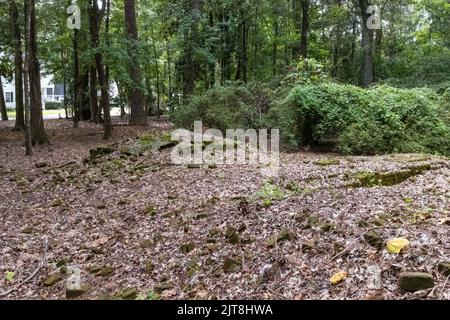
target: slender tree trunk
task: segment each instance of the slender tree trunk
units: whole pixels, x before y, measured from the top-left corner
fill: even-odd
[[[374,82],[373,61],[373,41],[374,35],[373,30],[368,28],[367,23],[369,16],[367,11],[369,4],[367,0],[359,0],[359,3],[361,11],[361,19],[362,41],[363,58],[362,75],[362,83],[365,87],[369,86]]]
[[[87,69],[81,74],[80,83],[80,95],[81,93],[80,100],[81,109],[80,116],[80,120],[86,121],[90,120],[91,116],[90,102],[89,77],[89,70]]]
[[[126,30],[128,38],[128,53],[130,60],[129,65],[128,63],[129,76],[132,81],[132,85],[129,89],[130,115],[129,121],[130,125],[146,125],[146,119],[143,102],[144,94],[142,88],[142,82],[138,51],[138,35],[136,22],[135,1],[133,0],[124,0],[124,7]]]
[[[5,98],[3,90],[3,86],[1,76],[0,77],[0,105],[1,117],[2,121],[8,121],[8,119],[6,107]]]
[[[156,70],[156,80],[157,100],[157,117],[161,116],[160,115],[160,76],[159,65],[156,48],[156,43],[154,35],[153,28],[151,31],[152,39],[152,43],[154,58]]]
[[[310,23],[309,25],[310,5],[310,0],[302,0],[302,16],[301,35],[301,39],[299,51],[300,56],[304,57],[305,58],[307,57],[308,43],[309,33],[309,29]]]
[[[90,104],[91,114],[90,121],[96,123],[98,123],[99,118],[98,113],[98,108],[97,87],[97,73],[96,66],[92,64],[89,68],[89,86]]]
[[[246,21],[246,17],[243,17],[242,30],[242,76],[244,83],[247,83],[248,57],[248,51],[247,53],[248,47],[248,30]]]
[[[15,104],[16,116],[14,130],[22,131],[25,130],[24,115],[24,108],[23,85],[23,65],[21,33],[20,29],[19,16],[17,5],[15,1],[10,1],[10,15],[11,33],[13,38],[15,74],[14,73],[15,83]]]
[[[272,44],[272,71],[274,76],[276,76],[277,72],[277,60],[278,52],[277,54],[278,48],[278,43],[277,45],[278,39],[279,28],[278,21],[278,15],[277,15],[273,24],[273,32],[274,36]]]
[[[332,73],[332,77],[336,79],[338,76],[340,67],[339,62],[340,52],[340,48],[342,39],[341,30],[341,24],[342,23],[338,22],[334,30],[335,36],[335,40],[332,46],[333,46]],[[342,4],[341,0],[335,0],[336,5],[340,7],[342,6]]]
[[[100,106],[97,114],[100,115],[102,110],[104,115],[103,124],[104,134],[103,138],[107,140],[112,137],[112,127],[109,104],[109,85],[107,81],[105,70],[102,60],[102,53],[98,50],[99,44],[99,34],[100,24],[105,12],[105,0],[102,1],[101,11],[98,6],[97,0],[91,0],[89,13],[90,22],[91,44],[92,49],[96,50],[95,57],[95,62],[97,71],[98,81],[100,88],[101,95],[100,100]]]
[[[72,113],[73,121],[73,125],[75,128],[78,127],[79,116],[80,104],[80,83],[79,70],[78,47],[78,30],[74,28],[73,37],[73,55],[74,63],[73,86],[73,115]]]
[[[27,5],[26,10],[28,16],[30,28],[28,31],[29,33],[29,37],[27,45],[28,53],[28,58],[30,93],[31,119],[32,143],[35,144],[45,144],[49,143],[44,127],[42,108],[41,88],[40,77],[40,69],[37,50],[37,38],[36,23],[35,4],[35,0],[26,0]]]
[[[197,73],[197,64],[193,57],[194,53],[194,47],[197,43],[198,31],[198,23],[200,16],[200,0],[190,0],[190,13],[192,17],[191,30],[186,34],[187,40],[187,47],[185,51],[184,76],[184,97],[189,98],[194,93],[195,87],[195,80]]]
[[[167,53],[168,81],[168,95],[170,108],[172,108],[172,82],[171,71],[172,57],[171,53],[170,46],[167,39],[166,40],[166,49]],[[169,110],[172,111],[172,109]]]
[[[66,77],[64,77],[63,86],[63,90],[64,98],[63,102],[65,114],[65,119],[67,119],[69,118],[68,114],[67,99],[67,81]]]
[[[96,59],[97,69],[100,86],[101,92],[100,105],[103,112],[104,117],[103,121],[104,135],[103,137],[105,141],[112,137],[112,126],[110,113],[109,102],[108,83],[107,85],[105,73],[102,62],[102,57],[100,53],[96,54]]]
[[[24,91],[25,115],[24,123],[25,125],[25,141],[26,155],[30,157],[33,153],[32,148],[31,116],[30,98],[29,83],[29,54],[28,50],[29,48],[28,44],[30,41],[30,37],[31,19],[28,0],[25,0],[24,5],[25,3],[25,58],[23,70]]]

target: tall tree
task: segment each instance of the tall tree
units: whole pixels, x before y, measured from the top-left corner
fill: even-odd
[[[302,0],[302,15],[301,34],[301,38],[299,51],[299,55],[305,58],[307,57],[308,43],[309,34],[310,22],[309,23],[310,17],[310,0]]]
[[[31,121],[32,144],[45,144],[49,143],[44,127],[42,107],[41,89],[40,70],[37,48],[37,36],[36,21],[35,0],[25,0],[25,16],[28,20],[29,30],[27,30],[29,34],[26,45],[28,53],[28,71],[30,95]]]
[[[130,109],[131,109],[129,121],[130,125],[146,125],[146,116],[144,110],[143,100],[144,96],[142,85],[141,72],[139,62],[138,34],[136,22],[135,1],[133,0],[124,0],[124,8],[125,20],[128,44],[128,55],[130,60],[128,66],[129,76],[132,82],[131,86],[128,91],[129,95]]]
[[[359,0],[359,6],[361,11],[361,15],[362,45],[363,56],[362,75],[362,82],[363,86],[370,86],[374,82],[373,55],[373,46],[374,34],[373,30],[368,28],[368,20],[371,15],[367,12],[369,5],[368,0]]]
[[[1,76],[0,79],[0,104],[1,120],[4,121],[8,121],[5,99],[3,90],[3,86]]]
[[[194,57],[194,49],[197,44],[198,36],[198,30],[200,17],[201,13],[200,10],[201,0],[188,0],[187,8],[190,15],[189,18],[191,22],[190,27],[185,33],[185,44],[186,46],[184,50],[184,94],[185,98],[190,96],[194,93],[195,85],[195,81],[198,70],[197,69],[197,63]]]
[[[100,25],[106,10],[105,0],[102,0],[102,5],[100,9],[97,0],[90,0],[90,11],[89,9],[91,28],[91,45],[94,52],[95,59],[95,63],[97,70],[98,81],[100,86],[100,93],[101,91],[99,114],[102,110],[104,115],[103,124],[104,134],[103,138],[107,140],[112,137],[112,127],[109,104],[109,84],[106,77],[105,68],[103,62],[102,54],[99,47],[100,40],[99,35]]]
[[[20,29],[19,16],[16,0],[10,0],[10,25],[13,45],[14,53],[14,61],[15,69],[14,67],[15,75],[14,73],[15,89],[15,102],[16,114],[15,125],[13,130],[23,131],[25,129],[24,118],[24,109],[23,86],[23,65],[21,33]]]

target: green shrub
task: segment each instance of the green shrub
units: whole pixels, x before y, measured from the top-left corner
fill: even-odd
[[[375,87],[371,89],[364,89],[348,85],[341,85],[334,83],[312,84],[293,88],[286,99],[271,109],[265,120],[266,125],[279,128],[284,142],[293,147],[318,144],[331,142],[336,146],[336,150],[346,154],[377,154],[395,152],[421,152],[450,154],[450,124],[448,115],[449,111],[444,102],[444,97],[437,94],[433,90],[421,89],[398,89],[385,86]]]
[[[224,131],[228,128],[258,128],[263,114],[267,112],[271,105],[271,91],[259,85],[235,86],[218,87],[208,91],[204,95],[192,97],[190,104],[178,106],[171,114],[172,119],[178,127],[192,128],[194,121],[202,120],[204,125]]]
[[[63,104],[62,102],[52,101],[48,101],[46,102],[45,103],[45,109],[48,110],[56,110],[63,109]]]

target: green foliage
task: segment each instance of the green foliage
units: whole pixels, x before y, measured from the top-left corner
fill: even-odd
[[[56,110],[63,109],[64,106],[62,102],[51,101],[47,101],[46,103],[45,101],[45,109],[48,110]]]
[[[177,126],[188,128],[192,128],[194,121],[202,120],[205,125],[224,131],[229,128],[258,128],[263,114],[270,108],[272,94],[270,90],[258,85],[238,85],[234,86],[218,87],[208,91],[204,95],[198,96],[194,96],[188,105],[177,107],[172,114],[172,118]]]
[[[283,191],[279,186],[275,185],[269,181],[265,181],[261,189],[256,192],[256,196],[260,199],[265,207],[268,207],[272,205],[273,201],[277,201],[282,200],[285,196],[284,192]]]
[[[444,102],[444,97],[437,95],[434,91],[426,89],[400,89],[384,86],[375,87],[371,89],[363,89],[352,86],[332,83],[300,86],[294,88],[286,98],[269,112],[266,121],[270,126],[279,128],[284,142],[293,147],[326,143],[333,143],[338,151],[347,154],[378,154],[394,152],[420,152],[450,154],[450,124],[448,115],[449,111]]]
[[[13,282],[15,277],[15,273],[10,271],[6,271],[5,273],[5,277],[6,281],[11,282]]]

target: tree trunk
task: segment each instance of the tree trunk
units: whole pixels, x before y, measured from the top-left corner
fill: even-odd
[[[197,43],[198,31],[198,23],[200,16],[200,0],[190,0],[190,12],[192,19],[190,30],[187,34],[187,47],[185,51],[184,74],[184,97],[189,98],[194,93],[195,85],[195,79],[197,72],[197,64],[193,57],[194,51],[194,47]]]
[[[42,108],[41,88],[40,77],[40,69],[37,50],[37,36],[36,23],[35,4],[35,0],[26,0],[26,16],[29,21],[30,28],[28,29],[29,37],[27,45],[28,53],[28,69],[30,89],[31,124],[32,140],[32,144],[45,144],[49,143],[44,127]]]
[[[146,115],[145,115],[143,102],[144,94],[142,88],[142,82],[138,51],[138,35],[136,22],[135,1],[133,0],[124,0],[124,9],[126,29],[128,40],[128,55],[130,60],[128,66],[129,76],[132,82],[128,92],[129,94],[130,111],[129,124],[132,125],[146,125]]]
[[[161,116],[160,115],[160,93],[161,95],[160,88],[160,76],[159,65],[156,48],[156,43],[153,31],[153,28],[151,32],[152,38],[152,43],[154,58],[156,70],[156,80],[157,100],[157,117]]]
[[[374,82],[373,61],[373,41],[374,35],[373,30],[369,29],[367,25],[367,22],[370,15],[367,12],[369,4],[367,0],[359,0],[359,3],[361,11],[361,19],[362,41],[363,58],[362,73],[362,83],[364,87],[370,86]]]
[[[99,119],[98,114],[98,108],[97,87],[97,75],[96,66],[92,64],[89,68],[89,86],[90,104],[91,114],[90,121],[95,123],[99,123],[98,120]]]
[[[302,0],[302,16],[301,35],[301,39],[299,51],[299,55],[305,58],[307,57],[308,42],[309,32],[309,24],[310,4],[310,0]]]
[[[75,128],[78,127],[79,116],[80,104],[80,98],[79,69],[78,46],[78,30],[74,28],[73,37],[73,55],[74,63],[73,86],[73,111],[72,115],[73,119],[73,125]]]
[[[0,77],[0,102],[1,120],[4,121],[8,121],[8,119],[6,107],[5,98],[3,90],[3,86],[1,78],[1,75]]]
[[[104,134],[103,138],[107,140],[112,137],[112,126],[109,105],[109,95],[108,91],[109,87],[106,77],[105,69],[102,60],[102,53],[98,50],[99,44],[99,34],[100,24],[105,12],[105,0],[102,1],[101,11],[98,6],[97,0],[91,0],[90,10],[89,10],[91,41],[91,47],[96,51],[95,56],[95,61],[101,94],[100,101],[100,106],[98,112],[100,116],[102,109],[104,117],[103,122]]]
[[[25,130],[24,115],[24,108],[23,85],[23,64],[21,34],[20,30],[19,15],[17,7],[15,1],[10,1],[11,35],[12,33],[14,51],[15,79],[15,104],[16,116],[14,130],[22,131]]]
[[[25,4],[25,40],[25,58],[23,72],[24,89],[25,117],[24,121],[25,127],[25,141],[26,155],[30,157],[33,153],[32,148],[32,142],[31,123],[30,116],[31,118],[30,102],[29,79],[29,69],[28,44],[30,40],[30,32],[31,22],[30,13],[28,9],[30,4],[26,2],[29,0],[25,0],[24,4]]]
[[[246,17],[243,17],[242,28],[242,78],[245,84],[246,82],[247,84],[247,79],[248,59],[248,54],[247,50],[248,44],[247,46],[248,38],[248,30],[246,21]]]
[[[170,46],[167,39],[165,39],[166,45],[167,56],[168,74],[168,95],[169,101],[170,111],[172,111],[172,83],[171,70],[171,66],[172,62]]]

